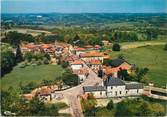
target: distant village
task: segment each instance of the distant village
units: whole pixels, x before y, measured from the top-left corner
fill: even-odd
[[[130,96],[135,96],[143,94],[143,84],[138,82],[128,82],[123,80],[118,77],[118,72],[121,70],[127,70],[129,74],[130,73],[132,72],[134,66],[125,60],[120,58],[114,59],[112,61],[111,66],[109,66],[103,65],[103,61],[107,59],[112,59],[108,54],[100,51],[102,46],[98,45],[93,46],[91,45],[87,45],[83,47],[79,47],[74,45],[73,46],[69,44],[61,42],[56,42],[53,44],[39,44],[37,45],[33,43],[23,44],[22,43],[21,49],[23,53],[29,52],[38,53],[47,53],[51,56],[51,60],[50,63],[55,65],[58,61],[58,56],[62,62],[68,62],[69,67],[73,72],[73,74],[75,74],[79,77],[79,81],[82,85],[87,78],[91,69],[101,80],[101,82],[94,85],[91,85],[83,86],[83,94],[80,96],[84,98],[90,93],[91,93],[97,98],[119,97]],[[47,101],[53,100],[55,96],[54,92],[56,91],[54,87],[49,87],[45,87],[39,88],[32,92],[34,93],[30,95],[29,94],[25,94],[24,96],[29,99],[36,95],[42,100]],[[104,40],[103,44],[106,45],[110,45],[112,44]]]

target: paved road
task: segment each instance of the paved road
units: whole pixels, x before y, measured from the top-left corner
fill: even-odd
[[[80,103],[79,95],[82,95],[83,93],[83,86],[89,86],[89,85],[91,86],[102,82],[102,79],[98,77],[96,73],[91,70],[84,62],[83,60],[84,66],[85,68],[86,66],[89,70],[89,75],[85,81],[81,84],[75,87],[73,87],[69,89],[62,91],[54,92],[57,93],[62,93],[64,97],[65,98],[67,99],[69,104],[71,113],[73,117],[83,117],[82,111]]]

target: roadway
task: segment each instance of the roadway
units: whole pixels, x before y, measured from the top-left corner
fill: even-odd
[[[97,76],[97,74],[85,64],[84,60],[83,63],[85,68],[86,66],[89,70],[89,74],[87,78],[84,82],[79,85],[63,91],[57,91],[54,93],[62,93],[65,99],[66,98],[68,101],[68,103],[70,107],[70,111],[73,117],[83,117],[82,110],[80,102],[80,95],[84,94],[83,93],[83,86],[92,86],[98,84],[96,83],[101,83],[103,80]]]

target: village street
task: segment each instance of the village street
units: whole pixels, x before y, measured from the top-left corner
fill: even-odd
[[[84,66],[85,68],[86,66],[89,70],[89,75],[85,81],[79,85],[75,87],[73,87],[69,89],[62,91],[55,92],[55,93],[59,93],[63,94],[64,98],[66,98],[68,101],[70,107],[70,111],[73,117],[82,117],[83,115],[82,116],[82,111],[80,103],[80,99],[79,98],[81,94],[82,96],[83,92],[83,86],[87,86],[91,85],[90,86],[98,84],[96,83],[101,83],[102,81],[102,79],[98,77],[96,73],[85,64],[83,60]]]

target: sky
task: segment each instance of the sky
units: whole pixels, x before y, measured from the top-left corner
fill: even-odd
[[[1,0],[1,12],[4,13],[51,13],[55,12],[60,13],[167,13],[167,0]]]

